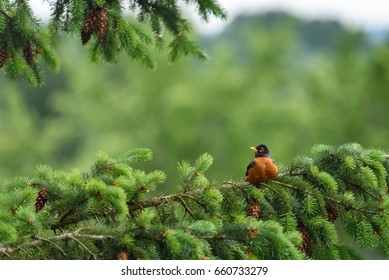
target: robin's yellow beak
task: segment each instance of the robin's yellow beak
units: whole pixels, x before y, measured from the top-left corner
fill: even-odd
[[[250,147],[250,149],[256,152],[258,152],[258,150],[254,147]]]

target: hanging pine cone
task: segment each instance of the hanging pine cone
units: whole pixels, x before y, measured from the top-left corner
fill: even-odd
[[[2,68],[6,62],[8,58],[8,52],[6,48],[5,47],[1,47],[0,50],[0,68]]]
[[[103,9],[99,9],[95,11],[95,25],[99,34],[102,35],[106,32],[108,25],[108,15],[107,10]]]
[[[81,31],[81,40],[83,45],[85,45],[90,39],[93,33],[93,29],[95,20],[96,20],[96,16],[94,11],[93,11],[89,13],[85,20],[84,25]]]
[[[39,190],[35,205],[36,212],[38,212],[42,210],[46,203],[47,199],[48,192],[46,187],[41,187]]]
[[[299,228],[298,229],[302,236],[302,241],[300,246],[300,250],[306,253],[308,252],[309,248],[309,233],[306,227],[304,226],[299,226]]]
[[[36,51],[34,47],[31,42],[32,41],[29,41],[26,46],[23,50],[23,55],[26,62],[30,67],[34,65],[35,64],[36,52]]]
[[[326,208],[327,212],[328,220],[333,223],[338,217],[338,213],[336,209],[332,206],[331,205],[327,205]]]
[[[258,202],[254,201],[251,201],[248,208],[248,215],[252,217],[257,220],[261,219],[260,218],[260,204]]]
[[[106,31],[108,26],[108,13],[106,9],[102,8],[96,10],[94,10],[89,13],[85,20],[84,25],[81,31],[81,40],[83,45],[84,45],[90,40],[92,35],[94,31],[97,31],[99,35],[103,35]]]

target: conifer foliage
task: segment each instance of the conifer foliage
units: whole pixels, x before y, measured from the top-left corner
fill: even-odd
[[[133,167],[136,162],[150,160],[152,155],[149,149],[133,149],[114,159],[104,153],[99,153],[96,161],[87,173],[75,170],[70,173],[52,170],[49,166],[37,166],[35,177],[10,179],[1,186],[0,199],[0,259],[359,259],[363,257],[356,248],[344,245],[339,238],[337,228],[341,228],[362,248],[381,248],[389,257],[389,215],[388,182],[389,158],[387,152],[377,149],[365,149],[354,143],[336,147],[317,145],[312,150],[312,157],[300,156],[288,167],[282,169],[278,177],[256,186],[243,181],[210,182],[205,175],[213,160],[209,154],[203,154],[192,164],[186,161],[178,164],[179,184],[171,194],[161,194],[158,189],[165,181],[166,175],[161,171],[146,173]]]
[[[3,68],[7,76],[12,79],[22,79],[32,86],[40,85],[44,79],[38,64],[41,57],[50,69],[58,69],[58,58],[53,50],[56,45],[60,44],[60,38],[62,33],[72,34],[80,37],[81,44],[88,45],[91,61],[98,62],[101,58],[108,62],[117,62],[120,54],[124,53],[131,59],[140,61],[148,67],[155,68],[155,60],[151,54],[151,48],[154,46],[160,49],[166,47],[170,50],[169,59],[174,62],[186,55],[193,55],[202,60],[206,59],[206,55],[196,43],[189,38],[191,27],[188,21],[182,14],[182,8],[186,5],[196,7],[198,14],[206,21],[212,16],[223,18],[227,17],[224,11],[215,0],[197,0],[185,1],[169,0],[165,1],[147,0],[47,0],[51,8],[51,18],[48,26],[42,24],[31,9],[29,1],[25,0],[0,0],[0,68]],[[137,14],[137,18],[133,20],[125,12],[129,10],[133,14]],[[167,30],[168,35],[164,36],[163,30]],[[164,40],[169,40],[167,47]]]

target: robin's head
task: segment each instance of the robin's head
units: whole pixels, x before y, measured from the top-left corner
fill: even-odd
[[[261,144],[256,147],[250,147],[251,150],[255,151],[255,157],[269,157],[270,155],[269,149],[268,149],[266,145],[262,144]]]

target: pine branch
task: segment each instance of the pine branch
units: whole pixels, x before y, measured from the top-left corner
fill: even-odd
[[[87,198],[82,199],[75,207],[71,208],[64,214],[60,218],[58,223],[51,226],[51,229],[54,230],[64,227],[64,226],[69,224],[74,223],[74,221],[70,222],[65,222],[68,217],[78,208],[85,204],[88,201],[89,197],[85,197]]]
[[[6,18],[10,20],[11,19],[13,18],[6,12],[7,11],[1,10],[0,11]]]
[[[23,243],[13,246],[0,247],[0,254],[3,254],[12,259],[11,254],[18,252],[19,250],[23,250],[27,249],[31,247],[39,247],[43,243],[47,243],[49,244],[59,251],[60,251],[63,256],[66,256],[66,254],[62,248],[53,241],[73,240],[76,242],[96,259],[97,259],[97,255],[91,252],[89,248],[78,239],[81,238],[95,240],[99,240],[114,239],[114,236],[106,235],[102,235],[84,234],[80,232],[90,229],[87,227],[82,227],[72,232],[68,232],[58,235],[47,238],[39,236],[28,237],[34,240],[32,241]]]
[[[33,240],[34,239],[38,241],[43,241],[49,243],[55,248],[65,257],[66,257],[66,254],[60,246],[59,246],[54,242],[49,239],[43,237],[37,236],[33,236]],[[38,244],[32,244],[34,245],[30,245],[38,248],[39,248]]]
[[[381,244],[389,256],[389,228],[388,199],[386,194],[379,197],[375,194],[386,191],[388,169],[387,154],[360,148],[355,144],[347,144],[336,149],[317,145],[314,158],[298,158],[288,170],[276,178],[254,186],[246,182],[227,181],[209,184],[204,172],[212,165],[212,157],[207,154],[200,156],[194,164],[184,162],[178,165],[179,184],[176,193],[145,198],[144,193],[155,191],[157,185],[166,181],[162,171],[147,173],[132,168],[131,163],[152,158],[148,149],[134,149],[113,160],[106,153],[99,153],[98,158],[88,173],[68,173],[55,171],[45,165],[37,168],[37,177],[32,179],[25,178],[9,180],[0,196],[0,232],[1,240],[0,256],[7,258],[94,258],[115,258],[120,251],[127,258],[140,259],[195,259],[212,258],[245,259],[249,258],[298,259],[305,257],[316,259],[360,258],[360,254],[342,245],[334,222],[339,217],[340,226],[362,247],[374,248]],[[47,200],[37,212],[34,205],[43,196]],[[370,172],[355,173],[365,166],[367,170],[371,165]],[[351,163],[360,159],[362,152],[364,157],[358,165]],[[51,235],[49,228],[62,230]]]
[[[117,64],[120,53],[124,53],[132,60],[138,60],[147,67],[156,68],[156,59],[151,55],[154,45],[157,49],[168,48],[170,52],[170,61],[173,62],[184,56],[192,55],[201,60],[206,60],[206,55],[196,43],[188,38],[192,28],[189,22],[182,14],[182,8],[174,1],[147,1],[143,0],[129,1],[60,1],[47,1],[52,11],[49,27],[42,27],[30,7],[28,1],[19,1],[16,5],[10,0],[5,0],[0,12],[7,20],[0,33],[1,37],[8,38],[6,42],[7,50],[0,44],[0,68],[4,67],[6,76],[14,81],[21,78],[30,85],[35,86],[43,84],[43,78],[39,70],[39,58],[42,57],[45,63],[54,71],[58,68],[58,59],[53,50],[59,43],[62,33],[79,36],[82,45],[92,45],[89,49],[89,57],[92,62],[103,60]],[[223,9],[214,1],[194,1],[194,6],[198,8],[197,13],[207,22],[210,16],[225,19],[226,15]],[[129,20],[126,14],[125,6],[123,2],[128,2],[131,11],[138,14],[137,20]],[[18,60],[18,54],[24,50],[26,65]],[[164,27],[170,33],[166,36],[162,35]],[[171,40],[171,44],[163,44],[166,39]],[[188,0],[183,3],[189,5]],[[29,48],[28,42],[32,43]]]
[[[127,203],[128,208],[130,212],[137,210],[142,210],[151,207],[164,206],[162,205],[167,204],[173,201],[177,201],[181,203],[183,199],[182,200],[182,196],[192,197],[194,195],[202,191],[200,190],[195,190],[197,191],[192,191],[180,194],[174,194],[158,197],[151,198],[145,201],[139,202],[131,202]]]
[[[378,213],[376,212],[362,208],[359,208],[352,204],[346,203],[342,201],[338,200],[334,198],[323,195],[324,199],[328,201],[333,202],[342,206],[343,206],[346,211],[352,210],[359,211],[360,211],[367,214],[374,214]],[[313,195],[313,193],[307,190],[302,189],[297,186],[296,186],[278,181],[276,180],[271,181],[277,184],[291,189],[297,191],[302,191],[307,193],[308,194]],[[267,186],[269,185],[264,184]]]
[[[130,212],[145,209],[151,207],[155,207],[162,206],[173,201],[181,201],[183,197],[187,197],[195,201],[195,196],[200,193],[204,192],[204,189],[195,189],[197,190],[182,192],[182,193],[166,195],[167,196],[155,197],[151,198],[145,201],[139,202],[128,202],[127,205]],[[243,185],[249,188],[252,187],[246,183],[235,183],[230,181],[226,181],[215,187],[222,189],[241,189]]]
[[[345,180],[346,183],[356,188],[357,188],[363,192],[367,194],[371,197],[378,201],[381,201],[382,199],[368,190],[367,189],[367,188],[362,186],[358,184],[353,183],[347,180]]]

